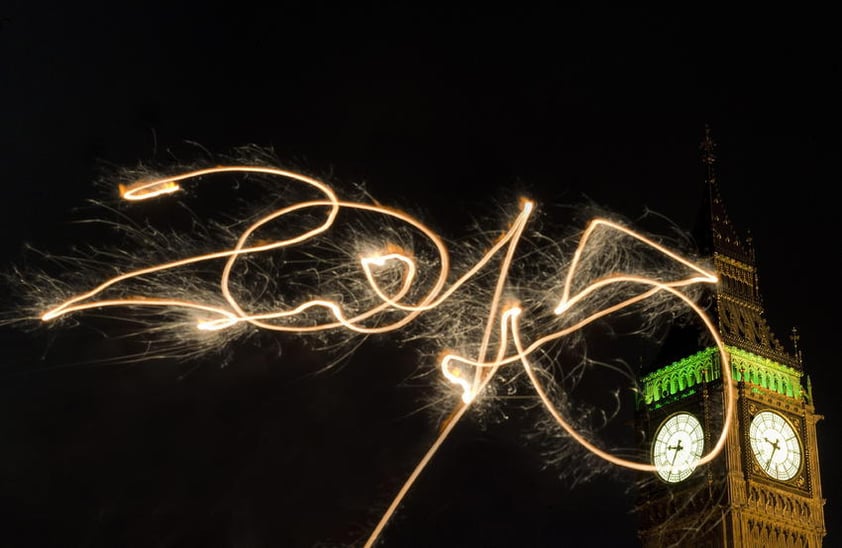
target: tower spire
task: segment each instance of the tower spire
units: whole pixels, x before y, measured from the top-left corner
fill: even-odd
[[[700,146],[702,153],[702,161],[705,165],[707,169],[706,178],[706,182],[710,184],[715,183],[715,169],[716,157],[715,152],[716,144],[712,139],[709,125],[705,123],[705,134]]]
[[[715,319],[725,342],[795,368],[802,367],[799,359],[783,347],[768,325],[759,286],[755,252],[751,231],[743,238],[729,217],[718,183],[716,171],[716,145],[711,134],[710,126],[706,124],[703,138],[700,144],[701,159],[705,169],[705,201],[696,233],[697,240],[703,253],[710,254],[720,280],[716,292]]]

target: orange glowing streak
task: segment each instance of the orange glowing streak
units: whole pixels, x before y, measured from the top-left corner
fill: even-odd
[[[410,323],[422,313],[435,309],[473,278],[503,251],[477,356],[471,359],[449,351],[438,360],[444,378],[461,389],[461,400],[394,499],[365,545],[372,546],[417,478],[470,407],[502,367],[521,363],[541,402],[559,426],[586,449],[610,463],[643,472],[657,471],[654,465],[621,458],[601,449],[576,430],[553,404],[530,362],[530,354],[552,341],[575,332],[598,319],[664,292],[684,302],[698,315],[713,336],[720,353],[726,404],[724,425],[715,446],[699,460],[699,464],[708,463],[722,451],[732,421],[735,398],[727,352],[710,319],[680,288],[699,283],[716,284],[718,277],[651,240],[607,219],[594,219],[583,232],[566,275],[553,313],[561,319],[587,298],[618,283],[644,288],[636,295],[597,310],[566,327],[544,334],[525,346],[520,329],[523,310],[515,304],[501,306],[517,247],[535,204],[523,199],[519,215],[476,263],[448,284],[450,273],[450,254],[442,238],[422,223],[405,213],[381,205],[340,201],[332,189],[320,181],[285,170],[256,166],[219,166],[152,181],[143,181],[119,188],[124,199],[137,201],[177,192],[181,181],[228,172],[250,172],[278,176],[310,185],[322,194],[324,198],[301,202],[275,210],[245,228],[232,248],[135,270],[114,277],[44,312],[40,318],[46,322],[74,312],[104,307],[121,306],[179,307],[198,310],[212,317],[197,321],[196,328],[211,331],[225,329],[244,321],[258,328],[284,332],[304,333],[340,328],[363,334],[392,332]],[[404,302],[417,279],[418,267],[415,257],[391,243],[381,252],[359,258],[359,267],[378,304],[349,318],[338,301],[316,298],[287,309],[252,314],[242,308],[230,290],[231,273],[240,257],[303,243],[328,231],[342,208],[381,214],[405,223],[426,237],[438,254],[438,273],[429,289],[413,302]],[[687,268],[691,273],[679,279],[663,281],[632,274],[610,273],[591,282],[577,293],[570,295],[585,251],[596,229],[613,230],[635,239]],[[209,260],[224,259],[219,284],[227,308],[177,299],[139,296],[94,299],[114,285],[133,278]],[[326,211],[323,223],[290,238],[247,245],[248,240],[260,227],[296,212],[313,208]],[[390,295],[379,283],[376,270],[395,267],[400,268],[400,284]],[[314,308],[325,310],[332,319],[313,325],[295,325],[295,318]],[[403,317],[383,325],[367,326],[363,322],[386,312],[404,312]],[[499,332],[494,359],[487,360],[496,324]],[[473,367],[473,376],[465,373]]]
[[[645,472],[653,472],[659,470],[656,466],[617,457],[598,447],[574,429],[553,404],[529,362],[528,357],[529,352],[523,348],[520,338],[518,323],[516,319],[517,314],[512,314],[511,319],[512,338],[517,349],[518,356],[532,384],[545,407],[558,424],[574,439],[592,453],[611,463],[628,468]],[[697,461],[698,465],[706,464],[716,458],[723,448],[733,419],[735,400],[730,366],[728,356],[725,347],[714,326],[703,310],[685,295],[664,284],[653,283],[660,289],[671,293],[684,301],[701,317],[706,326],[713,336],[720,353],[726,404],[725,419],[720,436],[712,449]]]
[[[239,255],[261,250],[243,247],[249,235],[266,223],[294,210],[315,205],[327,205],[327,201],[298,204],[278,211],[264,217],[246,229],[231,252],[223,270],[221,284],[224,297],[242,320],[259,327],[271,330],[293,332],[308,332],[321,331],[342,326],[356,332],[369,334],[389,332],[408,324],[424,311],[434,306],[432,303],[446,283],[450,260],[446,245],[438,235],[412,217],[402,212],[383,207],[360,203],[336,201],[336,206],[374,212],[394,217],[412,226],[429,238],[439,252],[440,270],[434,285],[418,304],[411,305],[400,305],[391,298],[386,298],[384,302],[368,311],[349,319],[345,319],[338,304],[320,300],[315,300],[300,306],[295,310],[300,312],[311,307],[310,305],[323,306],[331,310],[337,321],[308,327],[288,327],[267,323],[261,320],[287,317],[291,315],[286,312],[258,315],[250,315],[243,311],[230,292],[229,283],[231,271]],[[355,325],[360,321],[371,317],[391,307],[410,311],[407,316],[390,324],[374,328]],[[416,271],[412,257],[401,256],[401,261],[409,266],[402,288],[397,295],[398,300],[405,295],[412,283]],[[367,269],[368,263],[363,262],[363,268],[369,276],[372,288],[378,295],[383,296],[382,291],[370,275],[371,271]],[[298,243],[305,238],[298,238],[277,243],[277,247]],[[391,256],[396,258],[400,255],[396,253]]]
[[[259,246],[222,251],[188,258],[137,270],[116,276],[106,281],[87,292],[80,294],[45,312],[40,318],[45,322],[72,312],[102,306],[121,306],[143,304],[155,305],[155,300],[121,299],[102,301],[80,305],[75,304],[93,297],[119,282],[143,275],[218,258],[230,257],[249,252],[263,251],[304,241],[328,229],[339,211],[339,203],[332,189],[323,183],[309,177],[289,171],[266,167],[252,166],[220,166],[190,172],[158,181],[146,182],[139,186],[140,192],[131,194],[130,200],[145,200],[161,195],[161,192],[144,192],[144,189],[166,187],[171,183],[176,185],[181,180],[228,172],[245,172],[269,174],[297,180],[313,186],[326,195],[329,201],[309,202],[304,205],[309,206],[313,204],[329,206],[329,212],[323,224],[292,239]],[[129,185],[128,189],[135,190],[135,185]]]
[[[473,400],[473,395],[483,389],[494,376],[488,374],[481,382],[478,390],[467,400],[463,394],[463,403],[458,405],[452,414],[447,418],[435,440],[408,477],[373,531],[365,545],[365,548],[371,548],[374,544],[393,515],[397,508],[419,476],[460,420],[468,410]],[[501,362],[507,346],[506,340],[507,332],[505,319],[512,311],[506,311],[500,324],[501,330],[501,343],[498,347],[498,355],[496,361]]]

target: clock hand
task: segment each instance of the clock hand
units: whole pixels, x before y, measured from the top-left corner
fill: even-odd
[[[768,471],[775,453],[779,448],[779,446],[777,442],[773,442],[767,439],[765,440],[771,444],[773,448],[766,466],[764,468]]]
[[[682,450],[683,448],[681,444],[681,440],[678,440],[677,445],[674,447],[670,446],[666,449],[670,450],[670,449],[674,450],[674,454],[671,463],[671,467],[674,466],[674,465],[678,452]]]

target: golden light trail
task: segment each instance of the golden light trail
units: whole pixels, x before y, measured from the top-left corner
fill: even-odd
[[[465,414],[484,393],[501,368],[521,368],[547,412],[562,430],[593,454],[614,465],[646,472],[656,472],[654,464],[615,456],[579,430],[551,399],[544,381],[536,373],[534,357],[553,342],[570,335],[603,318],[651,301],[675,303],[675,308],[691,309],[714,339],[721,355],[725,408],[724,424],[716,443],[698,462],[705,465],[722,452],[734,413],[734,395],[727,352],[710,319],[685,289],[701,284],[717,284],[715,274],[621,224],[604,218],[593,219],[582,233],[565,273],[540,300],[519,295],[518,286],[530,281],[511,279],[525,231],[536,204],[525,199],[508,229],[477,258],[454,273],[446,240],[410,214],[376,204],[341,200],[327,184],[302,174],[265,166],[231,165],[189,171],[172,177],[149,178],[119,187],[122,199],[138,202],[179,193],[182,183],[207,179],[226,174],[253,174],[304,185],[319,196],[278,207],[247,225],[229,247],[127,271],[105,280],[48,308],[39,315],[44,323],[87,310],[121,307],[131,309],[142,307],[193,311],[196,331],[217,332],[246,324],[259,329],[300,334],[342,330],[363,335],[396,332],[426,315],[439,313],[460,291],[487,303],[480,340],[441,352],[438,366],[444,378],[458,390],[459,400],[441,430],[380,519],[365,546],[373,546],[415,481]],[[237,267],[264,254],[291,249],[329,236],[341,214],[377,215],[387,223],[397,222],[421,242],[428,255],[421,257],[400,242],[354,243],[365,250],[340,272],[360,276],[361,298],[320,295],[293,303],[284,300],[276,306],[255,308],[241,302],[232,286]],[[219,298],[211,302],[167,295],[146,294],[135,288],[152,277],[216,260],[222,263],[216,283]],[[635,249],[640,257],[651,252],[671,267],[651,274],[608,255],[600,243],[606,239],[622,239],[624,249]],[[258,233],[279,225],[293,232],[282,237],[259,240]],[[299,214],[315,218],[311,226],[295,228]],[[470,293],[472,284],[483,284],[483,291]],[[484,280],[489,271],[494,275],[493,284]],[[459,348],[472,348],[471,356]]]

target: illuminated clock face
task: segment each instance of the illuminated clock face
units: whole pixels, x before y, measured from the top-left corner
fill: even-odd
[[[704,447],[704,438],[702,425],[696,417],[691,414],[682,412],[668,417],[657,430],[652,448],[652,461],[660,478],[669,483],[679,482],[690,476],[695,469],[701,457]]]
[[[762,411],[752,418],[749,430],[750,445],[755,458],[761,469],[770,476],[779,480],[788,480],[794,477],[800,469],[802,458],[801,446],[797,435],[791,424],[779,414],[769,411]]]

